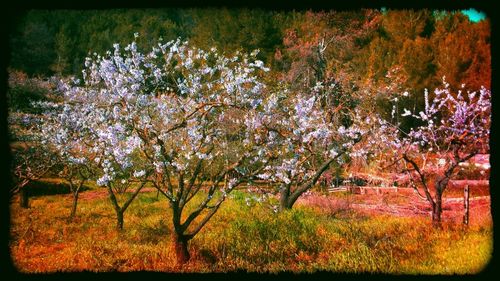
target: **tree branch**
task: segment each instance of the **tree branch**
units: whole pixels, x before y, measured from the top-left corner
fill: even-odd
[[[330,164],[340,157],[341,156],[347,152],[343,149],[341,152],[334,157],[325,162],[315,174],[311,180],[296,189],[290,196],[290,200],[294,201],[303,193],[309,189],[316,184],[316,183],[324,172],[329,168]]]
[[[416,163],[416,162],[411,159],[405,154],[403,154],[403,159],[408,163],[410,163],[418,174],[420,178],[420,180],[424,188],[424,191],[427,199],[431,204],[433,207],[435,204],[435,203],[429,191],[426,181],[425,177],[421,171]]]

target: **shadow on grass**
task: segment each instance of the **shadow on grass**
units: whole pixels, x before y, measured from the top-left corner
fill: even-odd
[[[28,196],[33,197],[50,195],[65,194],[70,194],[71,192],[69,184],[61,181],[34,181],[26,186],[27,190]],[[83,185],[79,192],[90,190],[90,187]]]

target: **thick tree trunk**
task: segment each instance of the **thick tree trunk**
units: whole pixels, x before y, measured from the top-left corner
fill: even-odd
[[[288,199],[288,203],[286,207],[286,209],[292,209],[293,206],[297,200],[298,200],[299,196],[290,196]]]
[[[435,198],[435,204],[433,205],[432,214],[432,221],[435,226],[440,226],[441,222],[442,208],[442,194],[439,192],[437,192]]]
[[[22,187],[20,190],[20,206],[23,208],[29,208],[29,195],[27,190],[26,187]]]
[[[74,192],[73,195],[73,202],[70,216],[70,220],[73,220],[76,215],[77,205],[78,200],[79,192]]]
[[[442,209],[442,197],[443,193],[445,190],[449,181],[449,177],[446,177],[439,181],[436,187],[435,200],[434,199],[435,203],[433,206],[432,219],[434,225],[438,227],[442,226],[441,225]]]
[[[174,232],[173,236],[172,237],[174,245],[175,255],[176,253],[177,263],[180,265],[182,265],[189,261],[190,257],[190,255],[188,249],[188,241],[189,241],[185,236],[181,235],[179,235]]]
[[[116,212],[117,216],[117,230],[121,231],[123,230],[124,220],[123,216],[123,212],[118,211]]]
[[[323,173],[327,170],[331,163],[337,159],[337,158],[345,153],[345,151],[343,151],[333,158],[330,159],[322,164],[321,168],[318,169],[312,179],[306,182],[301,184],[300,186],[296,186],[295,190],[291,193],[291,183],[282,186],[280,192],[280,211],[287,209],[291,209],[300,196],[305,192],[314,186],[320,178]]]
[[[280,190],[280,203],[279,210],[282,211],[287,209],[291,209],[293,204],[290,204],[290,187],[288,186],[282,186],[282,187]]]
[[[179,207],[179,201],[169,201],[172,209],[172,220],[174,228],[172,234],[172,241],[174,245],[174,251],[176,255],[178,265],[182,265],[186,263],[190,258],[188,247],[188,240],[189,240],[186,236],[182,234],[184,230],[181,224],[181,211]]]

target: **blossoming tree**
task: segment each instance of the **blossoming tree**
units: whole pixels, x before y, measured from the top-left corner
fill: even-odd
[[[51,173],[57,162],[55,155],[52,151],[45,149],[42,144],[43,138],[41,131],[43,124],[43,116],[39,109],[32,107],[32,103],[43,100],[50,100],[53,98],[50,94],[54,84],[51,80],[43,80],[39,78],[29,78],[23,73],[14,71],[9,73],[8,83],[9,88],[5,95],[8,105],[8,119],[9,137],[11,152],[11,166],[12,184],[10,187],[10,196],[12,200],[16,194],[20,194],[20,206],[24,208],[29,208],[29,187],[30,183],[37,181]]]
[[[113,50],[102,57],[97,55],[87,59],[83,73],[83,82],[65,85],[65,112],[77,121],[83,141],[90,135],[92,145],[88,148],[93,154],[102,151],[102,156],[94,159],[99,168],[98,185],[106,186],[115,209],[126,207],[131,201],[126,202],[122,207],[118,206],[112,186],[125,180],[133,179],[140,182],[139,189],[148,182],[166,197],[172,211],[173,239],[178,262],[182,264],[189,260],[188,242],[197,234],[216,212],[231,191],[248,177],[260,172],[267,157],[259,153],[262,140],[254,138],[250,127],[244,120],[254,112],[261,109],[263,86],[258,79],[266,69],[261,61],[255,59],[256,52],[249,55],[238,53],[231,57],[221,55],[214,49],[206,51],[190,47],[188,43],[178,40],[165,43],[160,42],[147,54],[140,53],[134,41],[123,49],[116,43]]]
[[[51,102],[40,102],[33,104],[45,110],[45,114],[40,129],[40,135],[42,136],[41,145],[45,150],[49,150],[56,156],[57,166],[60,177],[65,179],[69,185],[73,200],[71,211],[69,218],[71,220],[75,217],[76,213],[79,193],[86,182],[94,177],[94,161],[102,151],[97,152],[91,152],[91,143],[95,143],[95,139],[90,135],[86,135],[82,125],[82,121],[79,116],[71,113],[72,107],[59,103],[56,100]]]
[[[41,132],[41,117],[37,115],[19,112],[10,112],[9,121],[10,136],[12,141],[11,145],[12,157],[11,168],[13,176],[12,181],[12,185],[10,188],[10,196],[12,197],[16,194],[20,194],[20,206],[24,208],[29,208],[29,194],[27,189],[30,183],[39,180],[52,170],[57,163],[56,156],[52,151],[44,149],[42,145],[43,139]]]
[[[464,93],[460,89],[456,94],[451,91],[447,82],[443,79],[443,87],[435,89],[433,98],[429,101],[429,92],[425,91],[425,109],[417,113],[404,108],[403,117],[411,118],[419,123],[408,132],[404,132],[399,128],[399,124],[384,123],[384,133],[391,140],[386,147],[395,152],[396,161],[404,160],[405,166],[405,171],[411,172],[415,177],[419,185],[414,187],[420,197],[428,201],[432,208],[432,221],[438,225],[441,221],[442,207],[442,196],[447,187],[449,182],[455,175],[460,164],[470,159],[479,153],[489,153],[489,141],[491,114],[491,92],[483,87],[478,91]]]
[[[256,128],[257,136],[266,139],[266,154],[273,155],[273,159],[266,164],[259,178],[279,184],[280,200],[279,210],[290,209],[301,195],[315,185],[326,170],[335,162],[340,165],[345,164],[353,156],[364,155],[364,151],[361,147],[353,151],[354,146],[369,132],[370,118],[362,119],[360,113],[353,108],[349,108],[342,103],[333,106],[332,102],[339,102],[339,99],[331,100],[332,95],[327,95],[331,89],[335,89],[335,85],[318,83],[309,93],[290,94],[285,90],[280,90],[268,97],[264,103],[264,110],[250,119]]]

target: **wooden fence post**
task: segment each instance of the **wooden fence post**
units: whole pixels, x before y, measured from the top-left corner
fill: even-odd
[[[466,225],[470,224],[469,223],[469,196],[470,194],[469,187],[467,184],[464,189],[464,212],[463,223]]]

